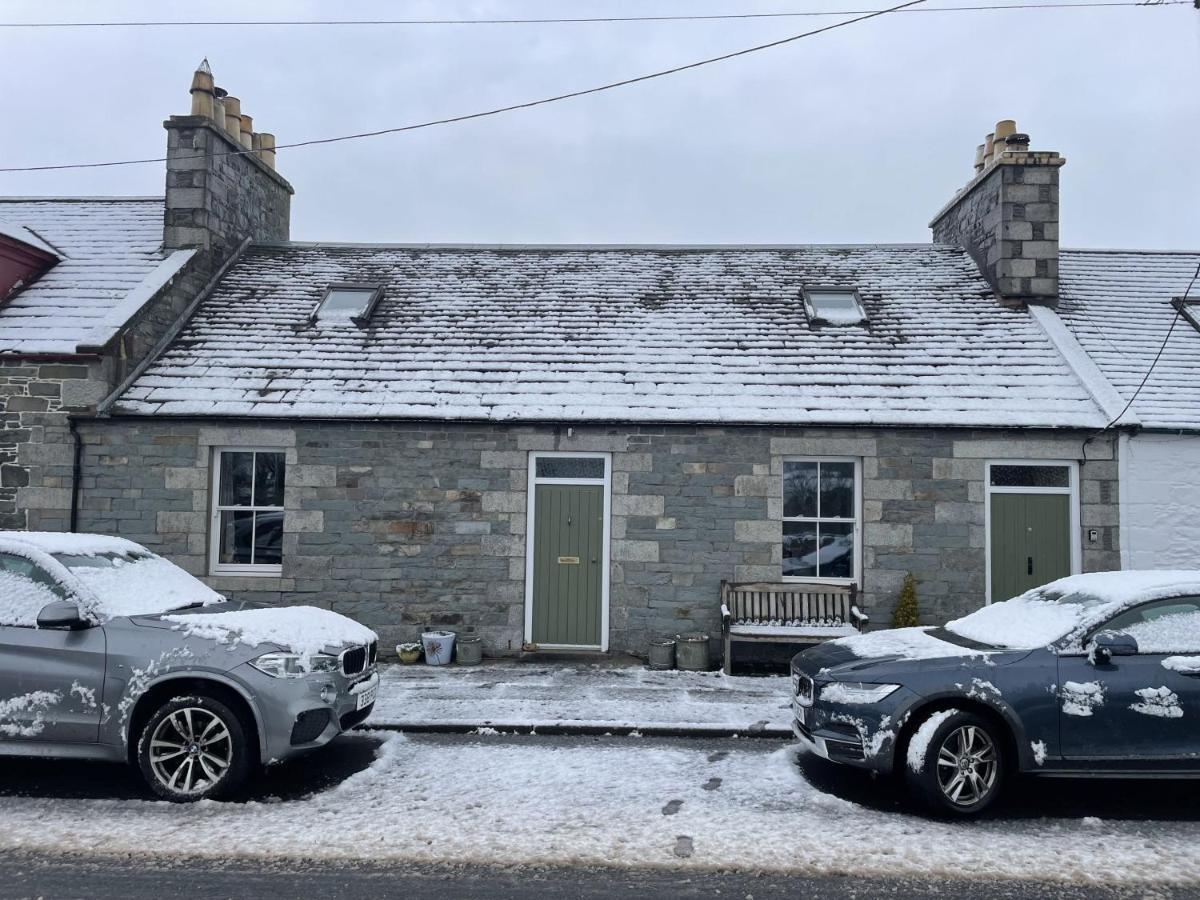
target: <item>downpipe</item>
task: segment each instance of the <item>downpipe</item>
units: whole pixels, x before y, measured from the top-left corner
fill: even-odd
[[[74,533],[78,531],[79,498],[82,464],[82,445],[81,438],[76,426],[76,420],[72,417],[68,417],[69,430],[73,440],[73,458],[69,528],[70,532]]]

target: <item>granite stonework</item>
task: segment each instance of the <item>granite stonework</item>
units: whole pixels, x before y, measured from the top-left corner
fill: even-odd
[[[172,116],[165,124],[168,134],[164,237],[164,250],[194,249],[197,253],[103,346],[80,348],[80,353],[54,358],[16,357],[0,360],[0,529],[70,530],[75,447],[68,416],[90,416],[178,324],[209,283],[248,238],[267,241],[288,239],[291,185],[252,154],[248,154],[205,119]]]
[[[915,573],[923,622],[937,623],[982,605],[985,591],[984,464],[989,458],[1077,460],[1084,434],[1071,432],[937,429],[842,429],[747,427],[556,427],[394,422],[258,423],[128,417],[82,422],[81,530],[121,534],[163,553],[228,595],[248,600],[324,605],[376,627],[388,646],[433,626],[479,633],[489,655],[518,653],[524,640],[527,474],[530,451],[600,451],[612,453],[610,649],[644,654],[650,638],[703,628],[719,635],[718,593],[720,580],[778,580],[781,571],[782,463],[790,457],[849,456],[862,459],[863,604],[878,624],[887,624],[905,572]],[[283,577],[211,577],[207,575],[213,449],[224,446],[283,448],[287,459]],[[1081,540],[1084,570],[1119,569],[1117,466],[1111,441],[1093,441],[1081,471]]]
[[[931,222],[934,242],[964,246],[1004,302],[1057,305],[1059,290],[1059,171],[1065,160],[1055,152],[1007,152],[972,180]]]

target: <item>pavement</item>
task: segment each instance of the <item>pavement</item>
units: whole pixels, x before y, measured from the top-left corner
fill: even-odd
[[[853,876],[786,877],[743,873],[689,873],[576,868],[495,868],[468,866],[378,866],[360,862],[326,865],[292,861],[256,863],[208,861],[187,859],[143,861],[133,867],[125,860],[18,854],[0,857],[0,899],[41,898],[53,900],[158,900],[165,896],[183,896],[191,900],[224,900],[231,898],[323,897],[328,898],[394,897],[409,900],[524,900],[532,896],[568,896],[588,900],[615,898],[745,898],[749,900],[823,900],[888,897],[892,900],[925,900],[932,897],[977,900],[1179,900],[1200,896],[1196,889],[1166,886],[1136,889],[1087,885],[1055,885],[1029,881],[942,879],[865,879]]]
[[[665,737],[753,737],[786,738],[792,736],[788,676],[727,676],[719,672],[654,671],[633,660],[622,663],[558,662],[544,665],[520,661],[489,661],[476,667],[411,665],[382,666],[379,694],[368,728],[414,733],[469,733],[481,730],[552,735],[635,735]]]

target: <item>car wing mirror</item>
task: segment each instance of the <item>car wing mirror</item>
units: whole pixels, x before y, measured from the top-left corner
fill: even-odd
[[[37,617],[37,626],[41,628],[64,629],[78,629],[90,627],[91,621],[84,617],[78,604],[69,600],[54,601],[42,608]]]
[[[1138,643],[1134,637],[1126,633],[1113,631],[1103,631],[1094,635],[1090,644],[1088,656],[1093,665],[1106,665],[1110,663],[1113,657],[1135,655],[1139,652]]]

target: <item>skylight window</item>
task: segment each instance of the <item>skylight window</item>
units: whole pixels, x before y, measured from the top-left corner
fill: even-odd
[[[360,326],[366,323],[383,293],[383,287],[378,285],[339,284],[330,286],[322,300],[318,304],[311,317],[312,321],[341,322],[351,322]]]
[[[1200,299],[1193,299],[1185,297],[1174,298],[1173,304],[1182,316],[1185,319],[1198,331],[1200,331]]]
[[[853,288],[821,287],[803,288],[803,295],[807,314],[810,320],[821,324],[838,325],[851,325],[865,322],[867,316],[857,290]]]

